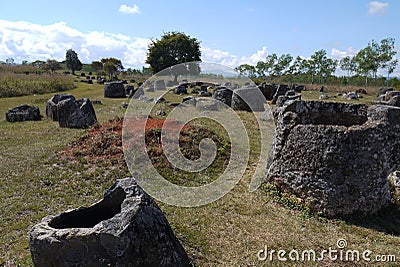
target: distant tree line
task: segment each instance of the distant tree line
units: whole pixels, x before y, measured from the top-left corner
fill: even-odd
[[[289,54],[284,54],[278,57],[275,53],[269,55],[263,60],[258,62],[255,66],[247,64],[243,64],[235,68],[238,72],[251,78],[265,79],[269,78],[270,80],[277,79],[295,82],[317,83],[322,84],[327,82],[359,84],[361,76],[364,78],[364,85],[368,85],[369,78],[377,79],[378,70],[383,70],[386,74],[386,82],[390,81],[390,74],[392,74],[398,65],[398,59],[395,58],[396,53],[395,48],[395,38],[387,38],[380,41],[379,43],[373,40],[364,48],[359,51],[355,56],[348,56],[340,60],[335,60],[328,57],[326,50],[318,50],[307,59],[299,56],[295,58]],[[334,74],[338,67],[348,75],[345,77],[336,77]]]

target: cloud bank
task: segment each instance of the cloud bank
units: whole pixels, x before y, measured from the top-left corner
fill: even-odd
[[[139,8],[136,4],[131,7],[124,4],[120,6],[118,11],[121,13],[130,14],[138,14],[140,13],[140,9]]]
[[[64,60],[66,51],[71,48],[77,52],[81,61],[87,63],[106,57],[114,57],[120,59],[125,67],[140,68],[145,64],[147,49],[150,40],[146,38],[134,37],[127,36],[119,33],[110,33],[95,31],[84,33],[70,27],[64,22],[60,22],[49,25],[43,25],[35,24],[24,21],[13,22],[4,20],[0,20],[0,60],[5,61],[6,58],[13,57],[17,63],[23,60],[33,61],[40,60],[55,59],[59,61]],[[245,63],[254,65],[260,60],[264,59],[268,53],[266,47],[249,56],[239,57],[228,52],[209,48],[205,46],[201,47],[203,61],[218,63],[232,67]]]
[[[372,2],[369,2],[367,6],[368,6],[368,15],[380,15],[385,14],[389,6],[389,4],[385,2],[374,1],[370,1]]]

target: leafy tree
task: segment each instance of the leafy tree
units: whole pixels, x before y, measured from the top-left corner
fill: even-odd
[[[82,68],[82,64],[78,57],[77,53],[74,50],[70,49],[66,51],[66,64],[68,69],[71,69],[73,75],[74,74],[76,70],[81,70]]]
[[[304,59],[299,56],[296,57],[296,58],[290,66],[287,73],[295,75],[303,74],[305,73],[304,66]]]
[[[323,77],[327,77],[331,75],[335,72],[337,64],[337,61],[331,59],[327,57],[327,52],[324,50],[319,50],[314,53],[308,61],[309,63],[308,68],[309,66],[309,72],[311,72],[312,76],[312,83],[313,81],[313,77],[315,76],[319,76],[319,82],[322,83],[322,79]]]
[[[110,79],[118,72],[124,71],[123,70],[124,68],[122,64],[121,60],[114,58],[102,58],[101,61],[101,63],[106,74],[108,74]]]
[[[262,77],[263,76],[270,75],[273,69],[273,67],[278,59],[276,54],[274,53],[272,54],[267,56],[265,61],[259,61],[256,65],[256,71],[258,75]]]
[[[379,54],[380,60],[380,67],[385,70],[386,70],[387,74],[387,80],[389,80],[389,75],[395,70],[398,63],[398,59],[393,59],[397,52],[393,49],[395,49],[395,39],[393,38],[387,38],[382,40],[381,39],[379,51],[380,55]]]
[[[358,73],[365,76],[365,83],[367,86],[368,82],[368,76],[370,75],[375,78],[376,78],[377,72],[381,64],[380,53],[380,47],[378,43],[373,40],[372,40],[367,46],[359,51],[356,55],[354,59],[358,65]]]
[[[94,72],[97,72],[102,70],[103,68],[103,63],[99,61],[93,61],[91,64],[91,66]]]
[[[14,65],[14,59],[12,58],[7,58],[6,60],[6,64],[9,65]]]
[[[200,47],[200,43],[197,39],[183,33],[177,32],[168,32],[162,36],[160,40],[152,40],[148,48],[148,52],[146,61],[151,67],[153,73],[156,73],[162,70],[177,64],[194,61],[201,61],[200,57],[201,55]],[[175,74],[175,81],[177,80],[177,76]]]
[[[351,76],[356,72],[358,68],[357,63],[354,58],[354,57],[347,56],[347,57],[342,58],[339,63],[340,67],[343,71],[347,72],[347,76]]]
[[[101,62],[103,65],[104,68],[105,64],[109,62],[109,63],[113,64],[118,72],[119,72],[124,70],[124,68],[122,64],[121,60],[114,58],[103,58],[102,57]]]
[[[48,70],[49,70],[53,73],[57,70],[61,69],[61,67],[58,61],[52,59],[48,59],[45,65],[45,69]]]
[[[289,68],[291,61],[292,63],[293,57],[289,54],[282,54],[277,60],[273,67],[272,73],[276,76],[281,76],[283,73],[284,75],[285,70]]]
[[[21,65],[29,65],[29,62],[26,60],[22,60]]]
[[[32,61],[31,65],[39,69],[44,69],[46,65],[46,62],[39,60],[37,60],[33,62]]]
[[[104,71],[108,74],[110,79],[112,79],[112,78],[117,71],[118,70],[115,64],[114,65],[111,61],[107,61],[106,63],[105,61],[104,67]]]
[[[250,78],[255,78],[257,72],[255,67],[251,65],[247,64],[242,64],[235,68],[236,72],[237,71],[241,74]]]

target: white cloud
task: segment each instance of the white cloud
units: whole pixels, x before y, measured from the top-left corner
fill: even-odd
[[[26,61],[54,59],[61,61],[65,59],[66,50],[71,48],[75,50],[82,62],[86,63],[106,57],[113,57],[121,59],[125,67],[131,67],[138,68],[144,65],[149,40],[137,37],[133,38],[122,34],[115,34],[95,31],[87,33],[84,33],[70,27],[64,22],[55,23],[50,25],[39,25],[23,21],[15,22],[0,20],[0,60],[4,60],[9,57],[14,58],[16,62]]]
[[[367,6],[368,6],[368,15],[379,15],[383,14],[387,11],[389,4],[385,2],[374,1],[370,1],[372,2],[369,2]]]
[[[120,6],[118,11],[122,13],[129,14],[138,14],[140,13],[140,9],[139,8],[136,4],[131,7],[124,4]]]
[[[4,61],[6,58],[11,57],[17,62],[24,60],[31,62],[37,60],[55,59],[59,61],[65,60],[65,55],[67,50],[72,48],[77,52],[80,59],[83,63],[88,63],[106,57],[114,57],[120,59],[125,67],[140,68],[145,65],[148,45],[151,40],[144,38],[127,36],[119,33],[115,34],[111,33],[95,31],[84,33],[70,27],[64,22],[60,22],[49,25],[43,25],[35,24],[23,21],[13,22],[0,19],[0,61]],[[214,49],[207,47],[201,47],[202,57],[203,61],[218,63],[231,67],[235,67],[243,63],[254,65],[259,61],[264,59],[268,54],[267,48],[263,47],[258,51],[248,56],[238,56],[225,51]]]
[[[354,48],[350,47],[345,51],[342,51],[336,48],[332,48],[331,53],[331,55],[333,59],[337,59],[339,60],[345,57],[350,56],[350,57],[354,56],[357,52]]]
[[[248,56],[239,57],[228,52],[210,48],[206,47],[201,47],[202,56],[202,60],[205,61],[217,63],[231,67],[235,67],[244,64],[256,65],[257,62],[265,59],[268,54],[267,48],[265,47],[253,54]]]

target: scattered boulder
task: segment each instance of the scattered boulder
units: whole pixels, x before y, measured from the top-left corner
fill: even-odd
[[[278,85],[278,86],[272,99],[272,104],[276,104],[276,102],[279,96],[284,95],[285,95],[288,90],[288,86],[285,84],[282,84]]]
[[[145,95],[140,95],[138,99],[144,101],[148,102],[152,102],[155,100],[152,98],[150,98]]]
[[[265,99],[262,93],[257,86],[249,86],[247,87],[243,87],[239,89],[234,90],[233,92],[231,105],[234,110],[250,111],[264,111],[264,105]]]
[[[263,83],[259,86],[259,87],[266,100],[270,101],[271,100],[272,100],[277,90],[277,86],[275,84]]]
[[[112,187],[105,192],[102,200],[88,207],[84,207],[64,212],[56,216],[47,216],[38,224],[33,227],[29,233],[29,243],[33,264],[37,266],[191,266],[190,261],[185,251],[173,232],[167,220],[155,202],[136,182],[133,178],[126,178],[117,181]]]
[[[89,84],[93,84],[93,81],[90,79],[88,79],[87,82]]]
[[[145,87],[145,91],[150,92],[154,92],[154,84],[153,83],[147,84],[146,82]]]
[[[306,86],[304,85],[292,84],[290,89],[293,90],[298,93],[302,93],[301,92],[306,90]]]
[[[34,121],[42,120],[41,119],[40,111],[37,106],[21,105],[14,108],[10,109],[6,112],[6,120],[9,122]]]
[[[159,90],[161,91],[166,90],[166,85],[164,80],[156,80],[154,84],[154,88],[155,90]]]
[[[128,95],[130,95],[132,91],[136,90],[135,89],[133,85],[126,85],[125,87],[125,91],[126,95],[130,96]]]
[[[179,85],[174,89],[174,93],[177,94],[187,94],[187,84],[181,84]]]
[[[359,100],[357,99],[362,98],[362,96],[355,92],[349,92],[342,95],[342,97],[343,99],[348,100]]]
[[[400,95],[400,91],[389,91],[387,92],[386,92],[384,96],[385,96],[384,100],[387,101],[391,100],[394,96],[398,96]]]
[[[217,100],[225,104],[230,107],[232,102],[232,98],[233,92],[232,90],[227,88],[223,86],[219,86],[215,88],[213,94],[212,93],[212,98],[215,100]]]
[[[326,94],[324,93],[320,95],[319,98],[321,100],[325,100],[331,98]]]
[[[206,85],[201,85],[200,88],[200,92],[208,92],[208,86]]]
[[[168,87],[172,87],[175,86],[179,84],[178,82],[175,82],[171,80],[169,80],[166,82],[166,86]]]
[[[212,93],[208,92],[200,91],[199,94],[199,96],[204,97],[211,97],[212,95]]]
[[[135,91],[131,91],[129,95],[129,98],[138,99],[143,95],[144,95],[144,91],[142,87],[140,87]]]
[[[164,97],[160,96],[158,97],[155,99],[154,98],[154,103],[158,104],[156,103],[162,103],[166,102],[166,99]]]
[[[361,88],[357,89],[355,92],[358,94],[363,94],[368,95],[367,91],[365,89]]]
[[[121,82],[111,82],[104,85],[104,97],[111,98],[124,98],[126,97],[125,93],[125,89],[123,83]]]
[[[184,97],[182,101],[182,103],[194,105],[195,107],[196,103],[196,99],[192,96],[186,96],[188,97]]]
[[[276,103],[276,107],[282,107],[290,103],[291,103],[291,101],[301,100],[301,94],[296,94],[298,95],[290,96],[279,96],[277,101]]]
[[[58,122],[60,127],[75,128],[86,128],[90,127],[96,123],[97,123],[97,118],[92,104],[90,100],[86,98],[75,100],[75,98],[69,98],[60,101],[57,105]]]
[[[379,96],[381,95],[385,95],[387,92],[395,90],[391,87],[380,87],[378,93],[379,91]]]
[[[290,90],[286,92],[285,96],[295,96],[296,94],[296,92],[294,90]]]
[[[69,94],[55,94],[51,99],[46,102],[46,115],[54,121],[58,121],[58,103],[61,101],[68,99],[73,99],[73,101],[75,101],[75,97],[73,95]]]
[[[291,193],[304,200],[314,212],[318,212],[327,217],[339,217],[351,215],[362,215],[373,214],[390,204],[389,184],[387,178],[393,170],[400,170],[400,108],[378,105],[369,107],[359,104],[315,101],[294,101],[279,111],[275,134],[267,165],[267,180],[273,183],[280,189]]]
[[[387,103],[389,105],[393,106],[400,107],[400,95],[396,95],[392,97]]]

